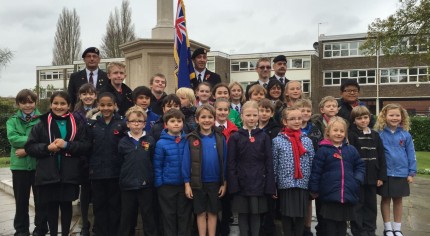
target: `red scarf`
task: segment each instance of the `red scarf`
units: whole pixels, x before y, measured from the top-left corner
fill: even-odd
[[[301,130],[293,130],[289,128],[285,127],[282,132],[290,141],[292,146],[294,161],[294,178],[297,179],[302,179],[303,175],[300,166],[300,157],[304,154],[306,153],[306,149],[304,148],[300,138],[301,134]]]

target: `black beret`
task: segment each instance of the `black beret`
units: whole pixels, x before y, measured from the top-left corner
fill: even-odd
[[[287,60],[285,56],[283,55],[280,55],[276,56],[273,60],[274,63],[281,61],[283,61],[287,62]]]
[[[86,54],[89,53],[94,53],[98,55],[99,55],[100,52],[99,52],[98,48],[94,47],[90,47],[88,48],[83,52],[82,57],[83,58],[85,58]]]
[[[207,54],[207,50],[203,48],[199,48],[195,50],[194,51],[192,55],[192,59],[195,59],[198,55],[203,54]]]

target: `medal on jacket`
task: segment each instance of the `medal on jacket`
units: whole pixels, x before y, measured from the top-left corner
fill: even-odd
[[[176,143],[180,143],[181,139],[181,137],[179,136],[177,137],[176,137],[175,141]]]
[[[251,143],[254,143],[255,142],[255,138],[251,135],[251,131],[249,131],[249,139]]]

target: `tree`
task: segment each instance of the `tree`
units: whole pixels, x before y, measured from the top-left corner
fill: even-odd
[[[103,36],[101,49],[102,57],[113,58],[120,57],[124,56],[122,52],[118,46],[130,41],[135,40],[134,24],[131,23],[131,10],[128,0],[123,0],[120,11],[116,7],[114,12],[110,14],[108,22],[106,28],[106,34]]]
[[[55,35],[55,39],[53,51],[53,58],[52,65],[68,65],[72,64],[74,60],[78,60],[81,49],[80,32],[80,21],[75,9],[69,10],[64,7],[61,13],[57,22],[57,30]]]
[[[397,11],[386,19],[377,19],[368,26],[368,37],[367,39],[360,48],[361,49],[367,52],[367,54],[374,55],[378,49],[386,56],[397,55],[404,55],[409,58],[411,62],[417,61],[426,62],[430,62],[430,42],[429,38],[430,30],[430,0],[404,0]]]
[[[12,59],[13,58],[13,54],[9,49],[5,48],[4,49],[0,49],[0,71],[1,69],[1,68],[6,66]]]

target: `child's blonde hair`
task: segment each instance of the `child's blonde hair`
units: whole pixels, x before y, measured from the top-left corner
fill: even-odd
[[[196,109],[195,116],[197,120],[201,114],[203,110],[206,110],[210,112],[210,113],[214,118],[214,120],[216,116],[216,112],[214,107],[208,104],[204,104],[200,106]]]
[[[338,123],[342,124],[345,130],[345,138],[347,138],[347,134],[348,126],[346,122],[343,118],[338,116],[331,117],[324,132],[324,137],[328,139],[329,138],[328,135],[330,131],[334,125],[334,124]]]
[[[299,99],[294,103],[294,107],[295,106],[299,108],[305,107],[308,108],[312,109],[312,101],[309,99],[305,99],[301,98],[303,99]]]
[[[386,126],[386,120],[387,112],[390,110],[397,109],[400,111],[401,115],[401,120],[400,125],[404,130],[409,131],[410,129],[410,119],[408,114],[406,110],[399,104],[395,103],[391,103],[383,107],[383,108],[379,114],[377,121],[374,127],[375,130],[383,130]]]
[[[125,114],[125,116],[127,119],[128,120],[131,114],[135,114],[140,117],[142,116],[146,121],[147,117],[147,114],[140,106],[136,105],[131,107],[130,107]]]
[[[242,86],[239,84],[241,83],[239,83],[235,81],[236,82],[232,82],[228,87],[230,92],[230,101],[232,100],[231,95],[232,92],[231,91],[234,86],[238,86],[240,88],[242,96],[241,94],[241,96],[240,103],[243,104],[246,100],[244,95],[244,91]]]
[[[354,123],[355,119],[362,116],[367,115],[369,116],[369,119],[371,119],[371,114],[367,107],[359,105],[359,106],[354,107],[351,112],[350,117],[350,122],[351,124]]]
[[[248,92],[248,96],[251,97],[252,94],[255,93],[263,93],[265,96],[267,92],[266,90],[263,86],[259,84],[256,84],[254,85],[250,88]]]
[[[126,68],[126,65],[124,63],[120,62],[110,62],[107,67],[107,74],[111,74],[110,73],[113,67],[118,67],[124,69],[125,72]]]
[[[183,87],[181,88],[179,88],[176,92],[176,94],[178,97],[183,96],[187,97],[190,102],[190,105],[193,106],[195,104],[196,100],[196,98],[193,90],[189,88]]]
[[[300,85],[300,90],[302,90],[302,86],[300,81],[294,80],[290,81],[285,85],[284,91],[285,97],[285,102],[287,103],[291,101],[289,100],[291,100],[287,94],[287,90],[288,90],[290,84],[297,83],[301,84]],[[299,98],[300,100],[303,96],[303,90],[302,93]]]
[[[250,108],[253,108],[258,110],[258,103],[255,101],[248,101],[242,106],[241,113],[243,113],[246,109]]]
[[[324,107],[325,103],[330,101],[331,102],[335,102],[337,106],[338,104],[338,103],[335,97],[331,96],[325,96],[327,97],[323,97],[320,102],[319,105],[319,107],[320,109]]]
[[[282,120],[286,120],[288,116],[288,112],[296,110],[300,111],[299,107],[298,107],[294,105],[295,106],[289,107],[287,107],[282,110]]]
[[[213,105],[215,109],[216,109],[219,104],[220,103],[224,102],[228,104],[228,107],[230,107],[230,101],[225,98],[218,98],[214,103],[214,105]]]

